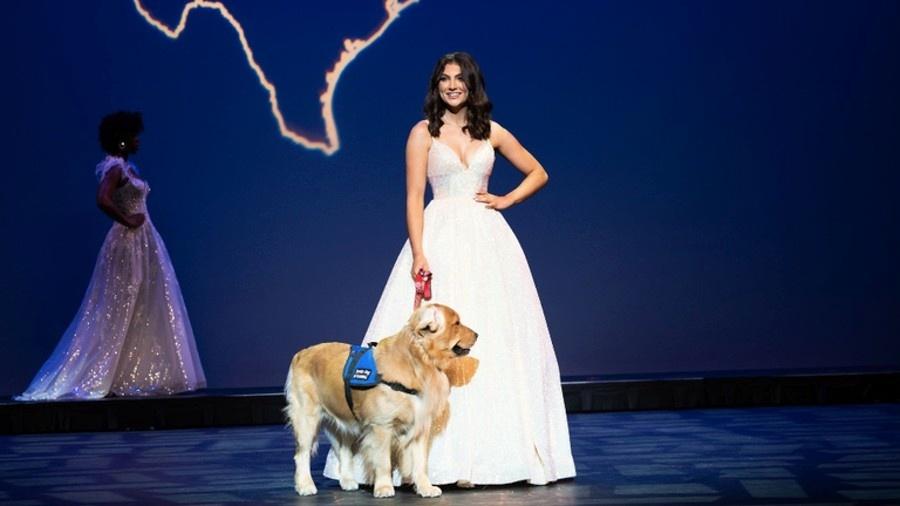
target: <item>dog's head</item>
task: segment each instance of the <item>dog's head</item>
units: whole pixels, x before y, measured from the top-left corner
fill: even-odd
[[[410,318],[409,324],[413,331],[416,339],[436,366],[447,374],[452,385],[459,386],[468,382],[477,367],[477,359],[466,356],[474,345],[478,336],[476,332],[461,323],[459,315],[452,308],[439,304],[427,304],[416,310]]]

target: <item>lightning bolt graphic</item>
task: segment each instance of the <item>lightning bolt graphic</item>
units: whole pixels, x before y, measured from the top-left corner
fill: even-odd
[[[326,89],[320,96],[321,114],[325,128],[325,140],[312,140],[290,129],[286,124],[279,105],[276,87],[266,76],[264,71],[255,58],[243,28],[222,2],[209,0],[192,0],[184,6],[178,25],[174,29],[155,18],[143,5],[140,0],[133,0],[136,10],[147,22],[171,39],[177,39],[186,28],[189,15],[194,9],[210,9],[216,11],[230,24],[237,34],[249,66],[256,74],[260,84],[268,93],[271,112],[277,123],[282,136],[305,148],[319,150],[327,155],[333,155],[340,147],[340,140],[333,113],[333,104],[334,92],[345,68],[364,50],[380,38],[403,11],[419,0],[384,0],[384,6],[387,16],[369,37],[364,39],[344,39],[344,47],[333,67],[325,73]]]

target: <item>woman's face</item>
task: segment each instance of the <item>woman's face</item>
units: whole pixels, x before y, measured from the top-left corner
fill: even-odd
[[[442,73],[438,81],[438,88],[442,101],[451,109],[457,109],[465,104],[468,96],[468,91],[467,86],[462,77],[462,72],[460,66],[455,63],[448,63],[444,68]]]
[[[119,147],[122,154],[134,154],[138,152],[140,145],[140,141],[139,136],[135,136],[128,140],[124,140],[119,143]]]

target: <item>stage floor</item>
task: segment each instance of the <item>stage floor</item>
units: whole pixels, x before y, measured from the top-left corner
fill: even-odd
[[[468,491],[445,486],[442,499],[419,499],[410,489],[400,489],[393,500],[373,500],[370,489],[343,493],[335,482],[318,477],[319,495],[305,499],[295,495],[292,482],[292,439],[285,426],[266,426],[156,431],[0,436],[0,505],[115,504],[385,504],[399,500],[435,504],[497,505],[618,504],[900,504],[900,404],[859,405],[572,414],[569,420],[578,478],[544,487],[523,486],[481,487]],[[320,476],[327,442],[313,461],[314,474]]]

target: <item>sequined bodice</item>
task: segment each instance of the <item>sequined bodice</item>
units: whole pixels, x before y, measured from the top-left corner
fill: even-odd
[[[427,167],[427,175],[435,199],[454,197],[472,197],[476,192],[487,191],[489,178],[492,170],[495,157],[494,149],[489,141],[484,141],[469,154],[468,166],[465,165],[453,149],[434,137],[428,154]]]
[[[138,170],[134,165],[120,157],[108,156],[97,165],[95,172],[98,181],[102,181],[108,171],[117,166],[123,170],[123,177],[127,178],[127,182],[114,190],[112,197],[114,205],[123,213],[127,215],[138,213],[147,213],[146,198],[150,190],[149,184],[138,176]]]
[[[113,195],[113,202],[117,208],[127,215],[147,212],[146,203],[146,198],[150,189],[146,181],[137,178],[132,174],[124,173],[128,180],[124,185],[116,189]]]

